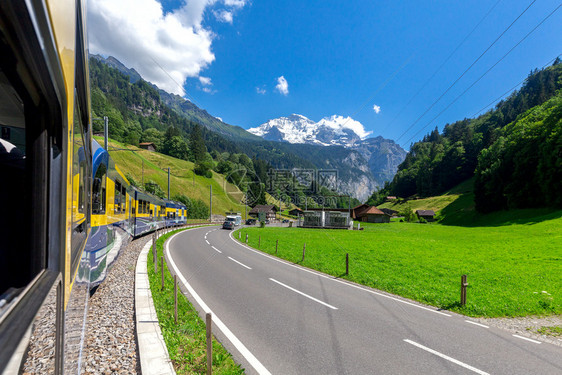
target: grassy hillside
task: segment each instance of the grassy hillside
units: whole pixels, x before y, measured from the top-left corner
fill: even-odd
[[[182,194],[192,198],[200,199],[209,204],[210,185],[213,191],[213,214],[220,214],[224,215],[225,211],[239,211],[244,216],[244,205],[239,204],[243,194],[236,186],[225,181],[224,176],[214,172],[211,179],[195,175],[193,171],[194,163],[178,159],[155,152],[152,152],[111,140],[109,140],[109,152],[118,167],[124,175],[130,174],[140,184],[143,178],[145,183],[153,180],[167,193],[167,168],[170,167],[170,196],[172,197],[176,194]],[[95,137],[97,141],[103,144],[103,138]],[[143,163],[144,165],[144,178],[143,177]]]
[[[436,213],[448,207],[453,206],[448,212],[450,215],[457,211],[463,211],[464,214],[474,212],[474,197],[473,190],[474,178],[470,178],[446,192],[442,195],[420,199],[411,200],[399,199],[395,201],[386,202],[376,207],[381,208],[389,208],[401,212],[405,210],[408,207],[415,211],[420,209],[425,210],[434,210]]]
[[[537,223],[542,221],[549,220],[554,216],[559,215],[561,211],[549,208],[527,209],[514,209],[505,211],[498,211],[486,214],[479,213],[475,208],[473,186],[474,182],[474,178],[470,178],[442,195],[414,200],[399,200],[391,202],[387,202],[377,207],[382,208],[389,208],[401,212],[403,212],[408,206],[414,211],[419,209],[435,211],[440,224],[453,226],[472,227],[501,226],[505,225]]]

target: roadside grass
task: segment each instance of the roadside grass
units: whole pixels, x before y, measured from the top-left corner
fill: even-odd
[[[560,326],[543,326],[536,330],[537,333],[556,337],[562,337],[562,327]]]
[[[174,281],[169,271],[165,259],[165,289],[161,291],[161,279],[160,260],[163,253],[163,245],[170,236],[185,229],[178,229],[163,235],[157,240],[158,270],[155,275],[152,251],[149,251],[147,268],[151,291],[160,326],[170,357],[175,369],[178,374],[206,374],[206,324],[199,316],[195,308],[180,291],[178,285],[178,323],[174,323]],[[213,338],[213,346],[212,373],[217,374],[233,375],[245,373],[243,369],[235,363],[231,356],[222,345]]]
[[[278,256],[292,262],[361,284],[383,290],[441,308],[458,312],[470,316],[495,317],[562,314],[562,211],[545,212],[538,210],[539,217],[531,218],[532,211],[506,222],[506,214],[499,214],[490,221],[493,226],[464,227],[435,224],[402,223],[376,224],[362,223],[363,231],[309,229],[297,228],[253,227],[241,229],[241,241],[248,233],[250,246],[258,249],[258,241],[261,236],[261,250],[275,255],[275,243],[279,239]],[[460,307],[460,280],[463,274],[468,275],[467,305]],[[345,275],[345,253],[349,253],[350,273]],[[301,261],[304,242],[306,246],[305,260]]]

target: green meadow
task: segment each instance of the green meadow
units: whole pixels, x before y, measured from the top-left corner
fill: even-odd
[[[388,224],[362,224],[362,231],[293,228],[255,227],[241,229],[241,240],[248,234],[250,246],[275,255],[276,240],[279,241],[277,256],[322,272],[438,307],[471,316],[493,317],[562,314],[562,211],[544,210],[518,210],[498,213],[474,220],[470,226],[392,222]],[[460,281],[463,274],[468,277],[467,304],[460,307]],[[345,275],[345,254],[349,254],[349,274]],[[305,258],[302,262],[303,246],[306,242]]]

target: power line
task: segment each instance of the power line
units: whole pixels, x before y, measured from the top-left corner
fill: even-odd
[[[475,31],[490,14],[502,0],[498,0],[488,11],[480,20],[470,32],[465,37],[449,55],[443,62],[425,82],[422,86],[410,99],[400,110],[396,116],[391,120],[383,130],[384,131],[389,128],[412,102],[429,83],[445,65],[451,58],[459,49],[470,37]]]
[[[446,107],[408,140],[408,142],[414,138],[429,125],[449,108],[461,97],[477,83],[486,75],[506,57],[529,36],[559,9],[562,5],[560,4],[537,25],[528,33],[494,64],[475,81],[466,89],[459,95]]]
[[[477,59],[473,61],[471,65],[439,96],[439,98],[432,103],[430,107],[411,124],[409,128],[400,135],[396,141],[400,139],[406,134],[437,104],[468,71],[489,51],[503,36],[523,15],[537,0],[533,0],[518,16],[485,50],[481,54]]]
[[[514,86],[505,92],[478,111],[471,116],[471,118],[475,118],[478,115],[483,111],[491,106],[495,103],[497,102],[508,94],[509,94],[523,83],[525,82],[527,78],[525,78]],[[552,63],[558,58],[562,56],[562,54],[559,54],[559,55],[552,59],[541,67],[541,71],[543,69]]]
[[[168,72],[168,71],[161,66],[152,56],[148,55],[151,60],[171,79],[180,89],[183,93],[184,92],[187,97],[190,98],[191,102],[199,107],[201,106],[195,101],[195,100],[187,91],[184,87],[177,82]]]

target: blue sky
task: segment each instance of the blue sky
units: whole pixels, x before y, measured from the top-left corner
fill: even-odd
[[[562,8],[557,11],[480,81],[432,123],[429,122],[506,53],[561,3],[554,0],[537,0],[505,34],[428,113],[415,124],[416,120],[529,5],[533,0],[447,1],[278,1],[218,0],[162,1],[162,16],[154,23],[163,29],[144,50],[135,51],[142,43],[121,46],[127,34],[135,26],[123,27],[127,17],[139,17],[140,8],[130,12],[115,10],[120,20],[112,21],[108,15],[116,2],[107,0],[89,0],[90,44],[92,51],[114,56],[146,76],[159,85],[179,92],[179,84],[184,83],[185,95],[199,106],[228,123],[248,128],[257,126],[270,119],[297,113],[316,121],[332,115],[351,116],[375,136],[395,139],[405,148],[436,126],[441,130],[446,123],[472,116],[493,100],[525,78],[532,69],[541,67],[562,52]],[[490,13],[422,91],[405,107],[436,70],[491,9]],[[159,5],[157,0],[135,1],[137,8]],[[122,35],[114,40],[103,34],[118,26]],[[286,91],[275,89],[283,76],[287,84]],[[156,13],[153,8],[146,16]]]

